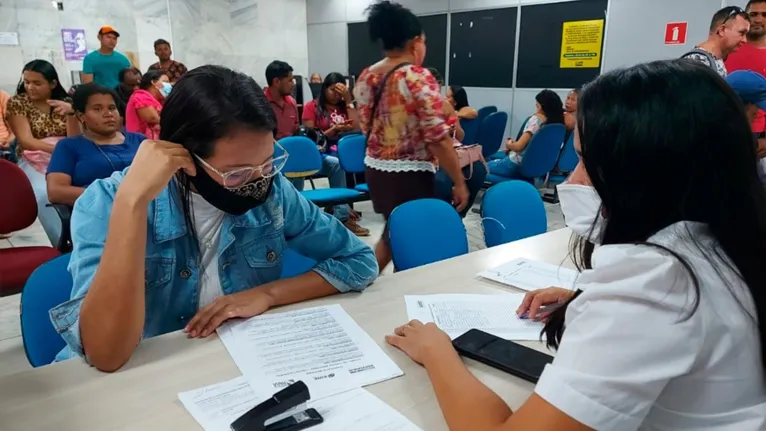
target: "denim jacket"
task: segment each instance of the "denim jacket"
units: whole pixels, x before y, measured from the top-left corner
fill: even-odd
[[[378,268],[374,252],[336,219],[305,199],[282,175],[275,175],[272,193],[266,202],[241,216],[226,215],[223,221],[218,257],[218,267],[222,291],[228,295],[280,279],[284,250],[289,248],[318,262],[313,270],[342,292],[363,290],[377,278]],[[200,276],[197,257],[198,253],[186,225],[177,183],[173,180],[148,207],[147,236],[145,256],[145,294],[146,314],[142,338],[147,338],[178,330],[184,327],[196,313],[198,308]],[[73,250],[69,267],[73,280],[72,299],[50,310],[51,321],[68,345],[55,359],[61,360],[83,354],[80,336],[79,315],[82,302],[92,282],[104,249],[112,206],[117,189],[128,169],[91,184],[76,202],[71,219]]]

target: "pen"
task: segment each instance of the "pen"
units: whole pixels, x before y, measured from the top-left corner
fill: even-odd
[[[559,308],[564,304],[562,303],[556,303],[554,304],[550,304],[539,308],[537,314],[538,318],[541,317],[545,317],[549,315]],[[525,311],[525,312],[518,316],[521,319],[529,319],[529,310]]]

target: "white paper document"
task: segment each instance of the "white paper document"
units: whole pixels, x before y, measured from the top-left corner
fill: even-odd
[[[338,304],[329,306],[316,307],[287,312],[261,315],[250,319],[225,325],[219,329],[219,336],[242,373],[258,393],[273,393],[298,380],[303,380],[309,388],[313,400],[401,376],[403,372],[383,351],[378,345]]]
[[[417,319],[423,322],[433,322],[453,339],[472,329],[478,329],[508,340],[539,340],[543,323],[517,317],[516,312],[524,297],[524,293],[510,293],[497,295],[461,294],[409,295],[404,297],[409,319]]]
[[[499,266],[479,273],[478,276],[521,289],[529,291],[550,287],[560,287],[573,290],[575,281],[578,275],[577,271],[556,265],[522,258],[519,258]]]
[[[360,388],[315,401],[310,401],[287,415],[312,407],[317,410],[324,420],[322,424],[312,427],[311,431],[418,431],[419,429],[401,414],[365,390]],[[187,410],[206,431],[227,431],[231,429],[229,425],[254,406],[269,398],[271,395],[258,396],[245,377],[239,377],[233,380],[178,394],[179,399]]]

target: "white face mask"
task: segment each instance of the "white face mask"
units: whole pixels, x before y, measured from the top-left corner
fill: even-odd
[[[595,244],[600,244],[604,221],[601,215],[601,200],[595,189],[591,186],[564,183],[557,186],[558,195],[562,212],[564,216],[566,225],[576,233],[582,237]]]

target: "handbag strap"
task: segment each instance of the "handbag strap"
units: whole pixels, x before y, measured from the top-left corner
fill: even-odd
[[[389,77],[397,70],[402,67],[409,65],[411,63],[403,62],[395,66],[385,74],[383,78],[376,87],[371,108],[369,129],[367,134],[368,138],[372,131],[375,117],[378,106],[382,97],[383,92],[385,88],[385,84]]]

